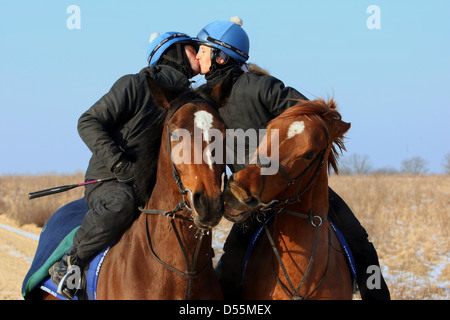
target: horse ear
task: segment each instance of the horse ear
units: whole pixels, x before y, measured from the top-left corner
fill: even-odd
[[[210,94],[210,96],[217,104],[219,108],[223,106],[228,102],[229,98],[233,85],[233,77],[231,72],[228,73],[228,74],[222,82],[215,86],[212,90]]]
[[[163,109],[168,109],[170,108],[170,104],[169,102],[172,95],[172,93],[170,89],[159,84],[157,81],[150,77],[147,77],[147,80],[148,86],[152,94],[154,100],[158,106],[159,107]]]
[[[337,110],[337,106],[334,100],[335,99],[330,99],[326,104],[331,110],[330,115],[324,119],[327,124],[329,128],[329,129],[330,138],[332,141],[338,138],[342,138],[345,133],[350,129],[351,125],[350,123],[345,122],[341,120],[341,116]]]
[[[332,140],[343,137],[344,134],[350,129],[351,125],[351,123],[348,123],[341,120],[334,120],[330,132],[330,136]]]
[[[339,119],[335,119],[329,127],[330,138],[332,143],[331,147],[331,151],[330,155],[328,159],[328,171],[330,171],[332,167],[334,171],[337,175],[339,173],[338,168],[338,161],[339,155],[343,153],[341,152],[346,150],[343,139],[345,134],[350,128],[351,124],[343,121]]]

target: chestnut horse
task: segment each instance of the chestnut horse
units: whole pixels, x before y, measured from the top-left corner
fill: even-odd
[[[342,141],[344,133],[350,128],[350,124],[342,121],[333,101],[314,100],[302,102],[288,109],[268,124],[266,134],[257,148],[255,156],[248,167],[234,174],[224,192],[225,208],[225,216],[236,221],[243,221],[252,214],[264,227],[247,264],[242,289],[243,299],[352,299],[352,284],[350,272],[340,244],[327,219],[328,207],[328,180],[326,163],[337,171],[337,149],[345,149]],[[275,165],[279,168],[275,174],[265,176],[264,169],[271,165]],[[279,143],[278,154],[271,149],[275,142]]]
[[[176,161],[174,150],[178,146],[191,149],[193,156],[195,151],[203,155],[207,153],[210,142],[207,138],[210,129],[216,129],[225,137],[226,128],[216,108],[224,104],[231,89],[231,77],[216,86],[207,97],[189,89],[183,100],[181,89],[171,89],[159,86],[153,79],[148,79],[154,100],[166,115],[159,150],[156,184],[147,203],[139,216],[115,245],[111,247],[104,259],[97,282],[97,299],[150,299],[154,300],[191,299],[223,299],[222,292],[212,264],[212,234],[211,229],[217,225],[223,216],[223,175],[225,171],[225,161],[210,162]],[[189,138],[176,136],[180,128],[190,133]],[[201,141],[194,141],[195,132],[200,130]]]
[[[177,144],[190,144],[194,155],[195,148],[203,154],[208,145],[204,138],[201,144],[194,141],[194,131],[199,129],[203,131],[203,137],[207,137],[207,129],[219,129],[225,137],[225,125],[216,110],[204,100],[198,99],[178,107],[169,104],[165,94],[156,83],[150,83],[152,93],[159,106],[169,110],[162,136],[157,173],[156,184],[149,200],[142,214],[116,245],[110,251],[106,257],[98,279],[98,299],[219,299],[223,297],[212,264],[211,228],[218,224],[223,214],[222,175],[225,171],[224,161],[212,163],[188,161],[175,164],[172,151]],[[191,140],[185,141],[174,137],[176,130],[181,128],[190,132]],[[211,98],[219,103],[223,92],[220,84],[211,92]],[[200,121],[210,121],[208,128],[201,127]]]

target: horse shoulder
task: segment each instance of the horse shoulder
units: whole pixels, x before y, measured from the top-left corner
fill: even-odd
[[[143,292],[135,289],[142,281],[142,272],[138,269],[144,262],[144,253],[142,247],[142,240],[135,236],[143,232],[143,227],[140,222],[140,219],[136,219],[130,228],[125,231],[117,243],[111,247],[104,260],[99,275],[97,289],[97,295],[98,299],[137,299],[143,296]],[[121,285],[117,285],[119,282]]]

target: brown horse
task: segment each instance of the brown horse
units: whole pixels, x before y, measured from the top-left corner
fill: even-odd
[[[116,245],[110,251],[106,257],[98,279],[98,299],[222,299],[221,290],[212,265],[211,228],[218,224],[223,214],[222,175],[225,171],[224,161],[212,163],[188,161],[175,164],[172,152],[177,145],[190,143],[193,154],[196,147],[202,156],[209,145],[206,138],[200,144],[194,141],[194,132],[200,128],[203,132],[203,137],[207,136],[207,129],[218,129],[225,137],[225,126],[217,111],[203,99],[187,103],[178,108],[170,105],[165,93],[154,83],[150,83],[153,95],[160,106],[169,110],[162,136],[159,158],[156,184],[151,196],[142,214]],[[220,85],[211,92],[211,98],[220,104],[224,89]],[[192,139],[185,141],[174,137],[178,129],[188,130]]]
[[[177,147],[192,151],[192,158],[197,151],[207,159],[211,148],[209,133],[213,128],[225,138],[226,128],[216,108],[224,104],[229,94],[232,85],[231,77],[212,89],[208,97],[189,90],[183,94],[179,89],[171,89],[159,86],[156,82],[149,78],[149,85],[155,100],[166,115],[159,150],[156,184],[146,205],[132,225],[106,255],[98,278],[97,289],[97,299],[217,299],[224,298],[212,264],[211,228],[216,227],[223,215],[223,175],[225,171],[225,160],[217,161],[177,161],[178,154],[174,154]],[[191,134],[178,137],[181,129]],[[53,296],[44,293],[44,298],[53,299]],[[200,132],[200,140],[195,136],[195,132]]]
[[[245,169],[235,173],[224,192],[225,208],[225,215],[236,221],[244,221],[250,214],[264,225],[260,238],[255,245],[246,269],[243,285],[243,299],[352,299],[352,286],[350,273],[342,249],[327,219],[328,207],[328,180],[326,163],[337,171],[337,149],[345,149],[342,140],[344,133],[350,128],[350,124],[342,121],[333,100],[327,103],[320,100],[302,102],[288,109],[268,124],[267,133],[262,140],[250,165]],[[271,175],[264,175],[264,169],[273,165],[278,166],[278,171]],[[276,142],[279,148],[271,149]]]

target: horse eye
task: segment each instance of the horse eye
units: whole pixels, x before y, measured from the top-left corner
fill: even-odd
[[[315,155],[313,151],[312,151],[305,153],[302,157],[303,159],[308,161],[313,159]]]

